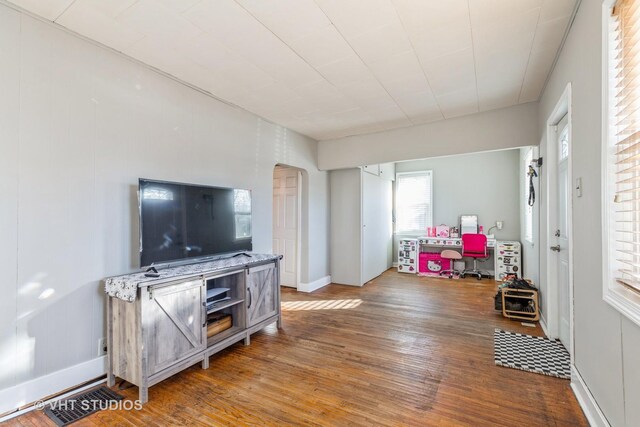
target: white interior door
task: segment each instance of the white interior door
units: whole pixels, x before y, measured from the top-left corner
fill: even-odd
[[[557,215],[557,228],[550,241],[556,242],[552,248],[557,254],[557,268],[559,337],[566,348],[570,350],[570,286],[569,231],[571,224],[569,206],[571,199],[570,180],[568,168],[570,151],[569,146],[569,132],[567,120],[567,115],[559,123],[557,129],[557,184],[556,199]]]
[[[298,253],[299,211],[300,207],[299,194],[299,170],[277,166],[274,171],[273,188],[273,252],[283,256],[281,264],[281,286],[298,287]]]

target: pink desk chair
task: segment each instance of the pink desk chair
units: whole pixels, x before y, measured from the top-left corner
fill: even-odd
[[[441,277],[443,275],[448,275],[450,279],[455,275],[460,275],[458,274],[462,273],[454,269],[454,261],[462,259],[462,255],[456,251],[447,249],[442,251],[440,255],[443,259],[448,259],[450,263],[449,269],[443,270],[439,273]]]
[[[488,259],[487,238],[484,234],[474,234],[468,233],[462,235],[462,256],[472,258],[473,260],[473,269],[465,269],[459,277],[464,278],[466,274],[471,274],[477,276],[478,281],[482,279],[482,272],[478,269],[477,262],[478,259]]]

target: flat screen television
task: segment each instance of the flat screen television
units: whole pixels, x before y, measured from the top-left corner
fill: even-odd
[[[242,189],[226,188],[168,182],[145,179],[139,179],[138,196],[139,200],[140,248],[140,267],[147,267],[153,264],[161,264],[208,257],[252,250],[251,215],[251,191]]]

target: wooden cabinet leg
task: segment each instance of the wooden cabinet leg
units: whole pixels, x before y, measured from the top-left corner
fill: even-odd
[[[107,305],[106,309],[107,313],[107,368],[107,383],[108,387],[113,387],[115,384],[115,377],[113,373],[113,359],[114,355],[113,340],[113,300],[111,296],[107,296]]]
[[[205,355],[202,362],[202,369],[208,369],[209,367],[209,356],[207,355]]]
[[[113,387],[115,384],[115,377],[111,371],[107,372],[107,386],[109,387]]]
[[[244,344],[245,346],[249,346],[250,344],[250,336],[251,335],[247,334],[244,340]]]
[[[277,327],[278,329],[282,329],[282,317],[280,314],[277,319]]]
[[[143,404],[148,402],[148,387],[144,386],[140,386],[139,389],[139,401]]]

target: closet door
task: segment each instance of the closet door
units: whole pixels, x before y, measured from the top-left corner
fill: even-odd
[[[351,169],[330,171],[330,181],[331,185],[330,192],[331,201],[330,205],[331,219],[331,248],[330,252],[331,262],[331,278],[333,283],[357,286],[362,285],[361,272],[361,265],[362,253],[361,248],[362,240],[361,233],[362,229],[361,218],[361,177],[363,173],[360,169],[355,168]]]
[[[365,283],[378,276],[390,267],[389,261],[392,248],[392,182],[367,173],[362,173],[362,283]]]

